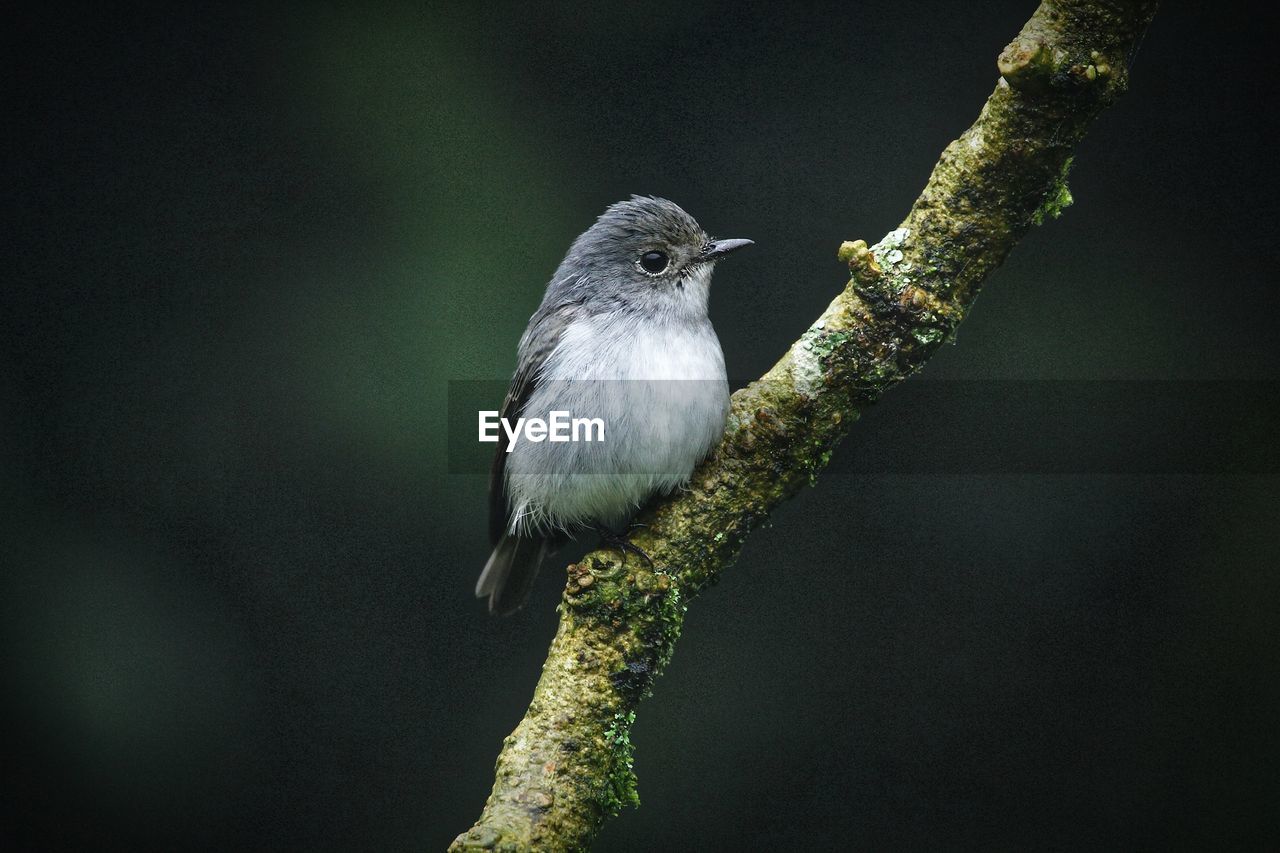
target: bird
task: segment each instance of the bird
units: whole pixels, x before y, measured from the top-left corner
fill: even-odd
[[[489,533],[493,549],[474,590],[494,614],[511,614],[524,605],[543,559],[578,531],[595,530],[610,544],[645,555],[616,532],[651,498],[681,488],[722,437],[729,410],[729,388],[721,345],[707,313],[711,278],[717,261],[754,242],[747,239],[712,239],[684,209],[664,198],[636,195],[610,206],[572,244],[553,276],[517,347],[517,365],[500,413],[509,422],[559,411],[601,420],[600,441],[514,441],[501,429],[489,481]]]

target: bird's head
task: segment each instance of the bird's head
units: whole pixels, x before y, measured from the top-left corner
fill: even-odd
[[[643,310],[668,315],[705,315],[711,275],[715,263],[729,253],[753,243],[745,239],[711,239],[688,213],[669,200],[653,197],[636,196],[608,207],[595,224],[574,242],[556,277],[586,300],[605,310]]]

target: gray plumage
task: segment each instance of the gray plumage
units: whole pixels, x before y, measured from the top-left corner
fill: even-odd
[[[502,408],[502,418],[547,417],[552,410],[567,411],[575,417],[600,417],[606,426],[603,442],[517,442],[508,454],[505,432],[500,438],[490,482],[490,534],[495,548],[476,585],[477,597],[488,597],[491,612],[508,613],[521,607],[543,558],[571,531],[585,527],[619,528],[652,496],[681,487],[723,434],[730,401],[721,347],[706,312],[714,261],[750,240],[710,240],[691,216],[669,200],[635,196],[609,207],[589,230],[578,236],[554,275],[519,344],[517,368]]]

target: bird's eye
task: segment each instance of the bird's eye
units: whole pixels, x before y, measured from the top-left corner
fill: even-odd
[[[659,251],[650,251],[645,253],[641,256],[639,261],[641,266],[647,273],[654,274],[662,273],[667,267],[669,262],[667,255]]]

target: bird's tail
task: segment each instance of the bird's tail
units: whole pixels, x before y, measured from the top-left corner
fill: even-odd
[[[506,533],[501,537],[484,567],[476,585],[476,598],[489,597],[489,612],[505,615],[515,612],[524,604],[540,566],[548,552],[550,543],[548,539],[541,537],[522,536]]]

